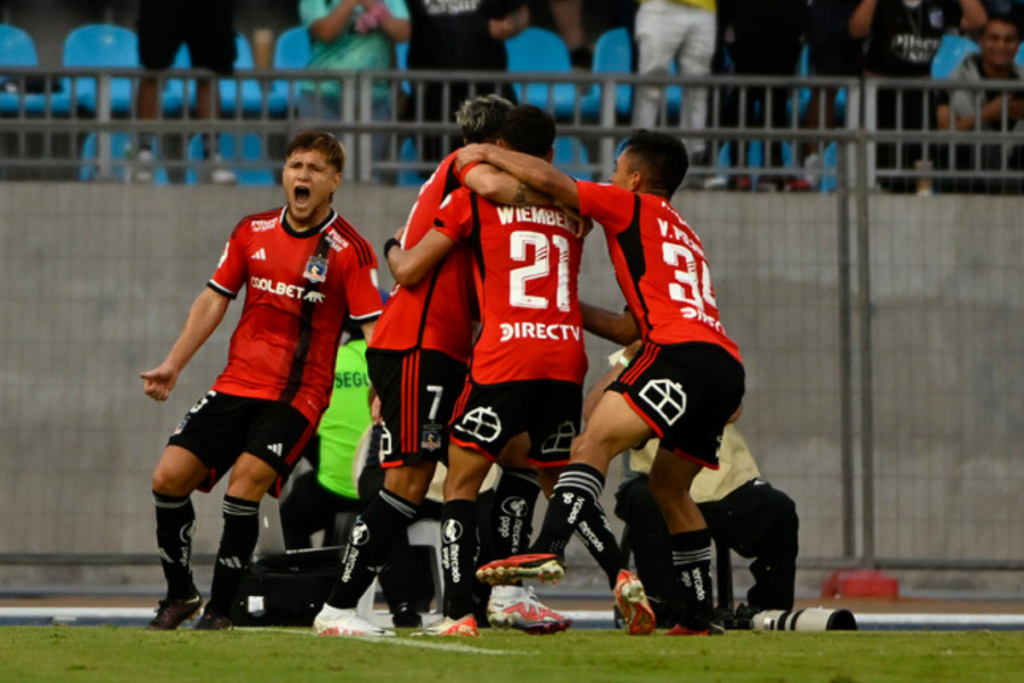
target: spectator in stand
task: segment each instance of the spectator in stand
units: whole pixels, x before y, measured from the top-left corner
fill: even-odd
[[[732,26],[734,41],[730,49],[737,75],[760,76],[792,76],[796,74],[802,44],[801,40],[807,26],[807,0],[730,0],[721,6],[721,19],[725,27]],[[790,89],[785,87],[770,88],[746,87],[744,112],[740,112],[741,89],[735,89],[729,94],[723,117],[723,124],[729,126],[759,127],[781,129],[793,127],[787,115],[787,102],[791,96]],[[734,178],[731,184],[735,189],[771,191],[783,187],[794,190],[807,189],[798,183],[784,184],[781,178],[761,175],[755,189],[749,176]],[[765,168],[779,167],[782,163],[782,147],[780,141],[766,144]],[[747,165],[738,155],[740,145],[734,141],[730,146],[730,162]]]
[[[160,0],[142,0],[139,4],[138,33],[139,63],[148,71],[167,71],[171,66],[182,44],[188,46],[192,67],[207,69],[225,76],[231,76],[236,57],[235,30],[233,23],[234,0],[182,0],[175,2]],[[156,77],[141,78],[136,95],[137,118],[144,120],[157,119],[160,112],[160,82]],[[156,143],[156,135],[150,132],[143,132],[140,136],[132,177],[133,182],[152,182]],[[199,120],[213,119],[219,109],[219,89],[213,79],[199,78],[196,89],[196,112]],[[214,162],[203,178],[217,184],[235,184],[236,178],[232,171],[220,165],[219,154],[213,149],[211,135],[202,134],[204,157]]]
[[[854,39],[868,38],[864,67],[865,77],[906,78],[930,78],[932,62],[940,47],[942,36],[948,26],[957,26],[968,31],[980,28],[986,23],[986,13],[980,0],[959,0],[959,12],[942,0],[862,0],[851,17],[848,30]],[[876,127],[878,131],[917,131],[927,128],[931,113],[926,105],[927,93],[923,90],[902,91],[892,88],[877,90],[876,113]],[[895,143],[879,143],[876,147],[876,166],[881,171],[908,170],[925,156],[922,144],[902,144],[899,151]],[[914,191],[916,179],[909,176],[881,178],[879,184],[884,188],[899,192]]]
[[[412,32],[406,0],[299,0],[299,18],[310,34],[312,53],[308,68],[320,70],[344,70],[387,69],[392,67],[393,44],[408,41]],[[326,80],[318,83],[304,82],[299,111],[301,117],[341,120],[340,83],[336,80]],[[378,80],[373,86],[372,113],[374,122],[391,120],[393,106],[389,84]],[[373,139],[373,159],[385,158],[389,136],[377,133]]]
[[[1024,130],[1024,83],[1021,90],[1009,92],[1002,90],[960,90],[939,92],[936,114],[939,130],[998,132],[1014,131],[1018,133]],[[968,54],[949,78],[977,83],[989,80],[1009,80],[1024,81],[1024,67],[1013,62],[1021,44],[1017,27],[1009,15],[994,15],[989,17],[979,41],[980,54]],[[1024,166],[1024,151],[1019,145],[999,144],[955,145],[954,150],[954,167],[958,170],[1021,170]],[[961,192],[979,191],[997,193],[1022,191],[1022,181],[1002,178],[957,178],[949,183],[951,190]],[[942,146],[939,153],[948,152],[948,148]]]
[[[505,72],[508,68],[505,41],[519,34],[529,25],[530,13],[526,0],[464,0],[440,3],[433,0],[407,0],[413,25],[408,54],[408,69],[413,70],[454,71],[464,70]],[[476,82],[455,81],[449,82],[426,82],[421,91],[417,83],[413,83],[413,94],[408,103],[407,118],[431,122],[452,122],[462,102],[474,96],[497,92],[510,101],[515,101],[515,96],[510,84],[503,86],[494,82]],[[443,149],[441,137],[425,135],[420,155],[422,159],[435,162],[462,144],[461,137],[452,138],[447,151]],[[421,117],[416,115],[422,107]]]
[[[706,76],[710,74],[716,43],[716,0],[639,0],[640,4],[635,23],[635,38],[638,54],[638,73],[643,76],[662,76],[667,74],[671,64],[676,60],[680,76]],[[634,109],[633,124],[635,128],[652,129],[659,124],[659,116],[665,109],[665,88],[649,86],[638,88]],[[689,87],[684,91],[680,127],[689,133],[702,131],[706,126],[708,102],[707,87]],[[698,165],[704,164],[705,140],[691,137],[686,142],[690,159]]]

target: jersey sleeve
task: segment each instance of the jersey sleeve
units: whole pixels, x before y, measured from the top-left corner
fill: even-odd
[[[598,183],[587,181],[577,181],[580,214],[598,221],[608,231],[611,226],[626,226],[632,222],[635,210],[635,194],[611,184]]]
[[[470,199],[470,192],[466,189],[461,189],[447,197],[441,205],[434,222],[434,228],[456,243],[464,243],[468,238],[472,229],[472,209]]]
[[[422,187],[416,202],[410,212],[402,242],[403,249],[411,249],[426,234],[434,227],[434,223],[438,208],[446,197],[461,186],[455,174],[451,156],[439,166],[439,168]]]
[[[214,274],[207,284],[213,290],[231,299],[236,298],[246,280],[247,274],[247,260],[245,256],[245,240],[249,233],[247,229],[248,222],[243,220],[235,229],[225,246],[219,262]]]
[[[350,317],[357,323],[363,323],[373,321],[381,314],[383,306],[378,283],[378,264],[376,255],[370,251],[370,258],[362,265],[359,259],[353,258],[344,270],[345,289]]]

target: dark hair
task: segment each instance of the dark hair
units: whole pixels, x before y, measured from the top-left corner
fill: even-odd
[[[328,163],[335,166],[340,173],[344,170],[346,155],[343,145],[329,132],[314,130],[306,130],[296,135],[289,144],[286,151],[286,159],[290,158],[293,153],[301,151],[318,151],[324,154]]]
[[[992,22],[1000,22],[1012,26],[1019,38],[1020,28],[1010,14],[1004,13],[997,13],[993,12],[988,15],[988,18],[982,30],[982,35]]]
[[[671,135],[644,130],[637,130],[623,145],[623,154],[630,154],[632,163],[639,167],[647,188],[670,199],[684,179],[689,167],[689,162],[687,150],[679,138]]]
[[[556,132],[555,121],[551,115],[538,107],[531,105],[519,105],[512,109],[508,114],[501,130],[500,138],[513,150],[538,157],[542,157],[550,151],[554,143]]]
[[[507,114],[514,106],[512,102],[496,94],[487,94],[468,99],[462,103],[456,114],[456,121],[462,129],[463,137],[467,143],[479,143],[493,140],[498,136]]]

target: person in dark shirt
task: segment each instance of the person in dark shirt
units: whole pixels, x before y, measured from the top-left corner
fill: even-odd
[[[937,96],[936,118],[939,130],[1000,132],[1024,130],[1024,89],[1009,92],[999,89],[942,91]],[[1017,26],[1008,15],[993,15],[988,20],[979,41],[980,53],[967,55],[949,78],[967,81],[1010,80],[1024,81],[1024,67],[1014,62],[1020,46]],[[1024,166],[1022,147],[1005,144],[955,145],[954,150],[955,168],[959,170],[1021,170]],[[956,178],[945,183],[946,189],[962,192],[1022,192],[1021,179],[991,178]],[[939,151],[941,165],[948,168],[949,149],[943,146]]]
[[[413,70],[446,71],[488,71],[503,72],[507,70],[507,55],[504,42],[519,34],[529,25],[530,13],[526,0],[408,0],[412,30],[408,54],[408,69]],[[448,83],[434,81],[413,83],[413,92],[407,104],[406,114],[409,119],[428,122],[451,122],[461,103],[475,95],[498,93],[515,103],[515,96],[509,83],[503,86],[494,82],[477,82],[455,81]],[[422,159],[435,162],[462,144],[461,137],[452,138],[446,151],[441,137],[432,135],[423,137]]]
[[[959,25],[962,30],[978,29],[985,23],[986,14],[980,0],[959,0],[958,13],[955,6],[940,0],[863,0],[851,16],[849,27],[850,36],[857,39],[867,38],[864,68],[865,77],[902,78],[928,78],[931,73],[931,65],[941,45],[942,35],[947,27]],[[882,87],[877,93],[876,110],[876,130],[881,131],[914,131],[926,129],[930,112],[926,108],[927,93],[923,90],[900,90]],[[921,144],[909,144],[881,143],[876,146],[876,167],[883,171],[910,169],[925,155]],[[900,192],[912,191],[917,180],[910,177],[881,178],[879,185],[885,188]]]

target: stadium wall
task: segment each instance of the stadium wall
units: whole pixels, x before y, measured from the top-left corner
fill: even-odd
[[[132,556],[154,553],[150,476],[167,435],[221,369],[239,305],[189,366],[167,404],[146,400],[137,374],[160,363],[179,331],[192,301],[213,271],[227,235],[241,216],[282,203],[281,189],[31,183],[0,184],[0,350],[0,586],[37,580],[100,581],[102,571],[31,568],[32,555]],[[937,565],[982,561],[1024,564],[1024,500],[1018,450],[1024,428],[1024,272],[1019,200],[961,196],[905,197],[871,194],[869,222],[871,381],[854,383],[854,458],[860,460],[861,427],[872,425],[874,556]],[[801,556],[833,562],[843,561],[843,513],[838,196],[697,193],[678,194],[676,204],[701,236],[708,252],[726,330],[739,342],[748,373],[748,396],[740,423],[765,476],[795,499],[802,517]],[[404,222],[416,189],[343,185],[334,205],[378,247]],[[623,305],[597,232],[585,248],[582,299],[615,309]],[[196,553],[215,553],[220,529],[220,496],[196,496],[200,522]],[[592,381],[603,372],[611,345],[588,337]],[[127,581],[160,582],[155,553],[152,565],[124,575]],[[861,465],[855,463],[856,529],[863,526]],[[862,357],[857,338],[864,320],[853,313],[854,379]],[[578,572],[580,585],[602,585],[596,571]],[[873,398],[872,423],[860,412],[864,390]],[[617,475],[614,465],[605,506],[611,512]],[[803,570],[802,581],[817,582],[823,571]],[[571,562],[591,566],[579,548]]]

